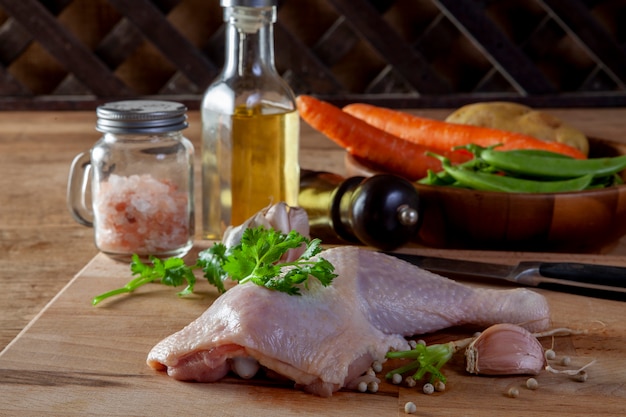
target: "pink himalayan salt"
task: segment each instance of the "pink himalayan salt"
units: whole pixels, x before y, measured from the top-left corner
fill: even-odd
[[[164,180],[158,180],[147,174],[141,175],[122,176],[111,174],[107,182],[101,182],[98,194],[94,197],[96,237],[96,243],[101,251],[115,253],[136,253],[142,255],[167,253],[188,245],[190,238],[190,221],[188,193],[177,190],[176,186]]]

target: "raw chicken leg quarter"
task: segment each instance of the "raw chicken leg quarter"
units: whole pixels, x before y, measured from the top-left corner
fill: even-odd
[[[237,285],[218,298],[201,316],[183,329],[159,342],[149,353],[147,361],[152,368],[167,371],[174,379],[207,382],[219,380],[233,368],[244,377],[251,377],[256,371],[258,364],[294,381],[297,387],[322,396],[328,396],[343,387],[352,385],[369,367],[374,360],[382,360],[389,349],[404,350],[410,348],[404,337],[431,332],[458,325],[469,324],[483,326],[505,322],[525,325],[531,331],[546,329],[549,323],[549,309],[544,296],[527,289],[498,290],[473,288],[429,272],[393,257],[361,248],[348,246],[324,250],[320,255],[333,264],[338,275],[331,286],[324,287],[315,280],[309,280],[309,290],[302,288],[302,296],[291,296],[249,283]]]

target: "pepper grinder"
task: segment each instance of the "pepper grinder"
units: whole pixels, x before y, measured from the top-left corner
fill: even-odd
[[[300,177],[299,206],[306,210],[309,218],[311,236],[319,238],[326,243],[335,242],[360,243],[384,250],[391,250],[403,245],[416,236],[421,222],[419,197],[416,189],[408,180],[391,174],[380,174],[367,178],[359,176],[345,178],[339,175],[326,172],[303,170]]]

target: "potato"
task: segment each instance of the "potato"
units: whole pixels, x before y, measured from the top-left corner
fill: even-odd
[[[521,104],[510,102],[481,102],[463,106],[452,113],[446,118],[447,122],[487,127],[521,133],[547,141],[553,141],[565,143],[578,149],[588,155],[589,146],[587,137],[580,131],[548,113],[536,110]]]

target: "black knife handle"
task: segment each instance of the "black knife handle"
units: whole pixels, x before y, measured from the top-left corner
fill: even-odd
[[[619,288],[626,288],[626,267],[600,265],[577,263],[554,263],[544,262],[539,267],[539,273],[545,277],[561,279],[576,282]]]

